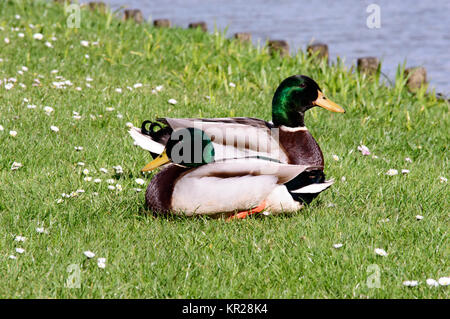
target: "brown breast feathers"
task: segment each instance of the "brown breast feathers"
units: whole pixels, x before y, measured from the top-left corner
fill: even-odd
[[[313,137],[308,130],[300,130],[294,131],[284,129],[281,126],[279,133],[280,144],[282,145],[286,152],[288,156],[289,160],[289,164],[319,166],[323,167],[324,163],[323,155],[321,150],[319,146]]]
[[[174,187],[177,180],[181,175],[189,169],[174,165],[170,165],[154,176],[151,181],[147,188],[146,195],[145,195],[147,207],[151,210],[156,213],[168,213],[171,209],[171,201]]]

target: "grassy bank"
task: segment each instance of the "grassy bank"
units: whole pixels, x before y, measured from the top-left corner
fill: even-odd
[[[0,297],[85,298],[89,297],[166,298],[188,297],[289,298],[315,297],[338,298],[448,298],[448,287],[428,287],[424,280],[448,276],[448,225],[449,199],[448,184],[439,177],[448,177],[448,104],[420,92],[414,96],[403,87],[404,79],[399,75],[392,89],[347,70],[340,62],[331,66],[315,62],[301,52],[292,58],[272,57],[262,50],[228,39],[221,33],[208,34],[179,28],[161,29],[121,21],[112,17],[82,10],[80,29],[68,29],[62,6],[40,1],[7,1],[0,1],[0,126],[0,270]],[[142,177],[148,183],[152,175],[143,177],[139,171],[150,159],[149,154],[135,147],[127,132],[127,122],[139,126],[143,120],[159,116],[182,117],[214,117],[249,116],[270,120],[272,93],[283,78],[294,74],[305,74],[315,79],[327,95],[346,109],[344,116],[313,108],[306,116],[306,124],[324,152],[327,177],[333,177],[338,181],[307,208],[289,217],[256,218],[231,223],[205,218],[155,218],[144,214],[144,196],[135,180]],[[369,288],[366,283],[376,272],[371,264],[379,268],[380,288]],[[64,283],[78,273],[79,268],[80,288],[67,288]],[[364,157],[356,148],[365,144],[373,154]],[[407,280],[420,280],[418,287],[405,287],[402,283]],[[104,270],[97,265],[97,257],[106,258]],[[389,255],[382,257],[373,251],[382,247]],[[97,255],[90,260],[82,253],[89,250]],[[398,169],[398,176],[385,175],[389,169]],[[22,167],[12,171],[13,162],[22,163]],[[123,173],[114,170],[119,164]],[[74,192],[70,198],[61,196]]]

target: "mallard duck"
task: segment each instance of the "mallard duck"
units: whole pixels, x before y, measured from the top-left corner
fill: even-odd
[[[144,167],[142,171],[150,171],[162,165],[168,166],[153,177],[146,191],[146,203],[149,209],[156,212],[190,215],[199,214],[208,215],[239,212],[231,217],[243,218],[251,214],[263,211],[272,214],[297,211],[331,185],[334,181],[325,181],[325,176],[323,172],[324,162],[321,149],[304,124],[304,113],[316,105],[334,112],[345,112],[343,108],[326,98],[315,81],[305,75],[296,75],[283,80],[275,92],[272,102],[272,122],[251,118],[227,118],[193,119],[160,118],[156,122],[144,121],[140,129],[134,127],[129,131],[136,144],[149,151],[155,159]],[[182,161],[174,159],[173,152],[181,149],[185,150],[198,157]],[[201,155],[208,154],[208,149],[213,150],[214,156],[205,158]],[[190,138],[179,138],[188,131]]]

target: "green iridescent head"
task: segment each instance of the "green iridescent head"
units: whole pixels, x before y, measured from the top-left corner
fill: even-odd
[[[304,126],[304,113],[309,109],[315,106],[320,106],[334,112],[345,112],[343,108],[333,102],[325,97],[317,83],[309,77],[302,75],[294,75],[283,80],[275,92],[272,103],[272,119],[275,126],[279,126],[283,125],[291,127],[297,127]]]
[[[142,171],[150,171],[158,167],[171,161],[175,164],[186,167],[193,168],[213,162],[215,155],[215,151],[211,140],[205,132],[199,129],[193,128],[184,128],[172,132],[171,136],[167,142],[166,147],[162,154],[160,155],[142,169]]]

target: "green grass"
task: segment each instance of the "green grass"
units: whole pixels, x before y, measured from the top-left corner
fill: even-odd
[[[301,52],[291,58],[272,57],[263,50],[227,39],[221,31],[211,34],[178,28],[162,29],[120,21],[112,16],[82,10],[80,29],[67,29],[63,6],[41,1],[6,1],[0,1],[0,59],[0,79],[15,77],[17,81],[12,89],[6,91],[4,81],[0,89],[0,145],[0,297],[15,298],[199,298],[448,298],[448,287],[429,288],[424,282],[428,278],[436,279],[449,275],[448,221],[449,203],[448,183],[440,183],[440,176],[448,177],[449,105],[422,91],[414,96],[406,90],[400,67],[395,86],[391,88],[349,70],[340,61],[330,66],[315,62]],[[270,120],[272,94],[281,80],[293,74],[305,74],[315,79],[327,95],[346,109],[346,114],[334,114],[321,109],[313,109],[306,114],[306,124],[324,151],[327,177],[334,177],[337,182],[305,209],[291,216],[256,218],[229,223],[207,218],[155,218],[145,213],[143,192],[137,193],[135,179],[141,177],[140,170],[150,159],[148,153],[134,146],[127,132],[126,122],[138,125],[144,120],[159,116],[182,117],[212,117],[249,116]],[[80,265],[81,288],[65,288],[70,264]],[[368,288],[366,283],[372,263],[379,266],[381,288]],[[57,74],[74,83],[66,89],[57,89],[52,85]],[[61,194],[84,188],[84,193],[58,204]],[[123,187],[121,192],[108,190],[106,181],[110,177]],[[84,182],[82,172],[86,167],[91,177],[103,179],[101,183]],[[409,175],[386,176],[389,168],[410,170]],[[363,155],[356,149],[362,142],[378,159]],[[403,287],[404,280],[420,280],[419,287]],[[80,40],[99,41],[99,46],[81,47]],[[105,270],[98,268],[96,257],[107,258]],[[389,253],[387,257],[376,256],[374,248],[383,248]],[[114,165],[123,166],[123,175],[114,174]],[[11,166],[15,160],[24,166],[12,172]],[[97,255],[88,260],[83,254],[88,249]],[[93,77],[92,89],[85,86],[87,76]],[[150,93],[158,84],[165,87],[157,94]],[[49,116],[44,113],[44,105],[55,109]],[[31,37],[38,31],[45,37],[39,41]],[[16,235],[26,236],[26,242],[14,241]],[[35,229],[42,225],[49,234],[38,233]],[[22,75],[17,72],[23,65],[30,69]],[[128,91],[135,83],[142,83],[143,87]],[[80,112],[81,120],[73,119],[73,111]],[[31,85],[40,74],[40,87]],[[24,254],[16,254],[15,247],[25,248]],[[179,101],[176,105],[167,104],[170,97]],[[58,134],[50,130],[51,124],[60,128]],[[332,248],[334,243],[344,243],[341,249]],[[19,132],[15,138],[9,135],[10,129]],[[45,47],[45,41],[53,42],[53,48]],[[75,151],[74,146],[84,146],[83,151]],[[424,215],[424,220],[417,221],[415,215]],[[27,104],[35,104],[37,109],[28,109]],[[333,161],[332,154],[339,155],[339,161]],[[101,167],[108,168],[108,173],[100,173]],[[76,166],[76,162],[85,162],[85,167]]]

